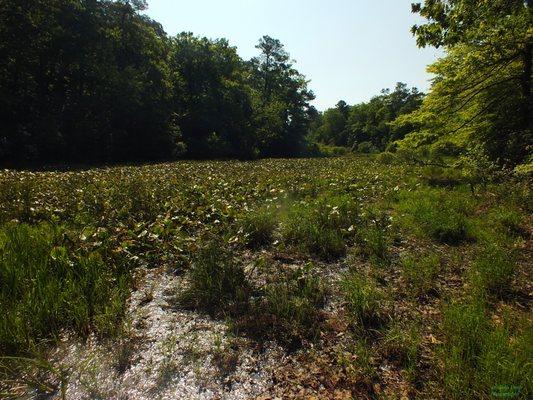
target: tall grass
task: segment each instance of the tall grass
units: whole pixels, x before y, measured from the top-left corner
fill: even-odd
[[[267,245],[272,242],[275,229],[277,225],[276,215],[273,211],[265,208],[263,208],[254,212],[250,212],[245,215],[242,222],[243,231],[246,237],[246,243],[249,248],[259,248]]]
[[[358,244],[356,252],[362,255],[370,261],[374,266],[389,266],[391,262],[391,255],[389,249],[391,241],[391,237],[390,233],[391,223],[390,217],[382,211],[371,207],[367,209],[364,215],[364,220],[357,232]]]
[[[250,287],[243,268],[232,256],[227,249],[223,248],[219,241],[211,241],[199,249],[192,262],[188,277],[189,286],[180,294],[178,300],[183,306],[215,313],[223,311],[229,314],[236,308],[245,306],[250,294]]]
[[[283,272],[272,281],[268,283],[258,291],[258,296],[252,299],[248,312],[236,318],[234,326],[237,329],[257,338],[273,338],[290,348],[297,348],[306,340],[316,340],[320,333],[320,310],[324,304],[326,297],[327,291],[311,263],[306,266]]]
[[[533,373],[531,367],[531,356],[533,348],[533,327],[530,320],[515,324],[514,328],[508,319],[497,325],[491,321],[481,302],[451,304],[445,308],[443,322],[443,330],[445,337],[445,342],[442,349],[444,372],[444,385],[450,397],[456,399],[467,399],[490,398],[492,392],[500,390],[504,387],[519,391],[519,395],[513,397],[526,399],[533,395]]]
[[[514,254],[510,251],[506,250],[495,244],[488,244],[483,249],[480,255],[475,259],[469,276],[471,284],[474,289],[476,294],[483,296],[492,295],[500,297],[505,293],[510,291],[512,279],[517,268]]]
[[[356,273],[351,273],[342,280],[342,288],[346,304],[347,310],[356,328],[361,331],[367,329],[371,329],[379,327],[383,321],[381,308],[384,298],[383,294],[377,287],[375,282],[371,279]]]
[[[129,293],[130,274],[118,260],[116,265],[109,259],[105,260],[100,253],[76,252],[65,238],[65,233],[59,228],[44,224],[32,227],[24,224],[9,224],[0,231],[0,308],[5,315],[0,320],[0,347],[2,352],[9,354],[20,352],[31,351],[36,344],[45,339],[56,339],[62,329],[69,328],[81,334],[88,334],[91,330],[103,334],[114,333],[117,329],[116,320],[123,314],[125,298]]]
[[[333,259],[344,255],[346,251],[346,239],[354,234],[354,227],[358,222],[358,206],[350,196],[345,195],[321,197],[315,200],[303,201],[292,204],[289,208],[282,224],[282,233],[285,240],[290,244],[296,245],[302,250],[326,259]]]
[[[435,283],[435,279],[440,271],[441,267],[441,261],[438,255],[434,254],[430,254],[422,257],[415,257],[409,256],[401,258],[402,273],[408,286],[408,290],[415,296],[419,296],[426,295],[430,290],[434,288]]]
[[[467,192],[463,190],[450,190],[425,188],[412,192],[407,192],[403,194],[398,205],[399,211],[403,213],[402,221],[405,226],[413,231],[418,232],[423,236],[427,236],[439,242],[452,245],[456,245],[473,238],[468,219],[468,215],[472,212],[472,202],[471,195]]]

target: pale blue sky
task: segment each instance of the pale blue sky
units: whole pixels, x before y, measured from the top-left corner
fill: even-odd
[[[333,106],[341,99],[351,104],[368,100],[383,88],[394,86],[396,82],[401,81],[424,90],[428,89],[430,76],[425,69],[440,53],[433,49],[418,49],[409,29],[418,19],[410,11],[411,0],[148,0],[149,8],[146,12],[150,17],[161,23],[167,32],[172,35],[184,31],[211,38],[227,38],[232,46],[236,46],[241,57],[248,59],[256,55],[257,51],[254,47],[260,37],[266,34],[281,40],[291,57],[297,61],[296,68],[310,80],[310,87],[316,94],[315,106],[321,110]]]

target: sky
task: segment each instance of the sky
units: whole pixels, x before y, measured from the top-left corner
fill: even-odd
[[[320,111],[332,107],[341,99],[351,104],[367,101],[385,88],[393,88],[398,80],[425,91],[429,88],[431,75],[426,72],[426,66],[443,54],[432,48],[418,49],[409,27],[422,20],[416,15],[411,13],[410,0],[148,0],[149,9],[144,12],[153,19],[161,23],[168,34],[173,35],[185,31],[213,39],[226,38],[235,47],[242,58],[249,59],[257,55],[258,51],[255,46],[261,36],[266,35],[279,39],[296,62],[295,67],[310,80],[309,86],[317,96],[313,103]]]

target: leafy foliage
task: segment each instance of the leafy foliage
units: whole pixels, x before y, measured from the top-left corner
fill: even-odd
[[[452,143],[466,155],[467,165],[486,157],[500,165],[513,166],[525,160],[531,145],[531,55],[532,49],[531,2],[516,1],[470,1],[464,0],[444,1],[438,0],[413,5],[413,10],[427,19],[427,23],[412,28],[419,45],[445,46],[448,54],[428,68],[435,75],[433,87],[419,110],[399,118],[393,125],[398,129],[407,126],[415,127],[415,132],[397,145],[401,148],[420,150],[424,148],[434,148],[442,143]]]
[[[384,150],[391,141],[401,139],[412,130],[408,125],[392,130],[390,123],[400,116],[411,112],[420,106],[424,95],[415,88],[408,89],[406,84],[399,82],[393,91],[384,88],[379,96],[375,96],[367,103],[362,103],[351,106],[347,105],[344,101],[340,101],[335,108],[330,108],[316,118],[313,122],[310,137],[319,142],[339,146],[348,146],[362,153],[370,153],[380,150]]]
[[[0,139],[0,164],[12,166],[163,160],[185,155],[197,158],[252,158],[260,156],[296,156],[305,152],[305,137],[310,122],[309,103],[314,97],[305,79],[290,63],[288,54],[278,40],[264,36],[258,46],[261,56],[250,61],[243,61],[225,39],[212,40],[185,33],[170,38],[158,23],[139,13],[147,6],[145,1],[38,0],[30,8],[21,0],[11,1],[1,0],[0,5],[0,120],[2,124]]]

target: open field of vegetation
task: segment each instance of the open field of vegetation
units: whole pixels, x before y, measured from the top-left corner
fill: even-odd
[[[56,398],[185,398],[458,399],[506,397],[526,399],[533,395],[532,357],[533,347],[531,236],[533,227],[531,181],[510,175],[498,183],[476,185],[458,170],[411,166],[389,159],[354,155],[323,159],[181,162],[60,172],[0,172],[0,318],[1,392],[3,397]]]

